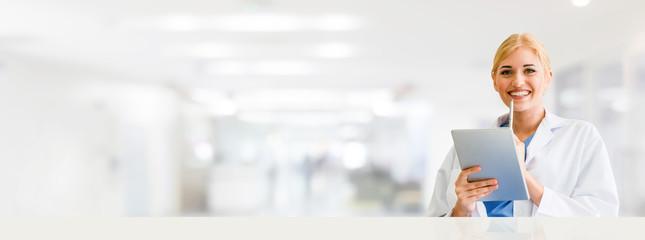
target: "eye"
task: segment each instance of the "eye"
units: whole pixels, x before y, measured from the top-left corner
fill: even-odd
[[[533,69],[529,69],[531,68],[527,69],[526,68],[525,73],[533,73],[536,71]]]
[[[511,71],[509,70],[505,70],[500,73],[502,75],[510,75],[511,73]]]

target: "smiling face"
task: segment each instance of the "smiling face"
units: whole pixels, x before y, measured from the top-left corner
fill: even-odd
[[[532,49],[520,46],[504,59],[500,62],[499,66],[492,75],[495,90],[499,93],[502,100],[508,107],[512,98],[514,102],[514,111],[518,112],[529,111],[541,111],[543,107],[542,99],[550,84],[552,74],[550,70],[546,69]]]

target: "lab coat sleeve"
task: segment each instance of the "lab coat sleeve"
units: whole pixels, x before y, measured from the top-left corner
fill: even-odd
[[[454,163],[456,155],[456,153],[453,147],[447,155],[443,163],[438,172],[436,177],[435,184],[432,197],[430,203],[426,216],[433,217],[442,217],[451,216],[454,203],[449,203],[447,195],[448,184],[455,184],[450,182],[450,174],[453,168]]]
[[[595,128],[591,127],[589,136],[586,139],[579,164],[577,182],[571,196],[557,192],[545,186],[541,202],[535,215],[540,216],[573,217],[574,216],[595,216],[604,217],[617,216],[619,203],[615,181],[606,148],[602,139]]]

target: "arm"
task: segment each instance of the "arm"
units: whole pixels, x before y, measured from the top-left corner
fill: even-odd
[[[457,160],[456,153],[453,147],[438,172],[432,197],[427,216],[438,216],[442,217],[455,216],[467,217],[475,214],[477,200],[489,194],[498,187],[496,183],[496,179],[491,179],[468,183],[467,176],[478,171],[482,168],[480,166],[474,167],[462,171],[454,167]],[[451,190],[450,185],[455,186],[454,190],[457,198],[455,202],[454,198],[450,201],[447,195]],[[456,179],[451,179],[451,174],[453,170],[461,171]]]
[[[451,207],[451,203],[448,202],[446,195],[450,178],[450,173],[452,170],[456,155],[455,151],[453,147],[447,155],[442,165],[437,173],[433,193],[429,207],[426,216],[435,217],[441,217],[448,216],[452,212]]]
[[[572,196],[557,192],[545,186],[543,195],[535,216],[617,216],[619,203],[617,193],[615,181],[606,148],[600,136],[595,128],[591,128],[589,136],[583,139],[582,149],[578,169],[571,169],[571,171],[578,171],[578,177]]]
[[[471,174],[475,173],[481,170],[481,166],[475,166],[461,171],[458,178],[455,183],[455,189],[458,199],[453,209],[451,216],[456,217],[469,217],[476,209],[476,202],[480,199],[490,194],[490,193],[498,188],[497,179],[491,179],[472,182],[468,182],[467,177]]]
[[[514,133],[513,136],[518,156],[518,160],[520,163],[521,167],[525,180],[529,194],[530,199],[538,206],[540,206],[541,200],[543,196],[544,192],[544,186],[527,171],[524,158],[525,154],[525,147],[523,142],[519,140],[519,139]]]

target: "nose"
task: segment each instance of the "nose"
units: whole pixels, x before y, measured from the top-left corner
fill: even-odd
[[[512,86],[515,87],[520,87],[524,85],[526,81],[526,77],[521,74],[515,74],[513,77],[512,82]]]

